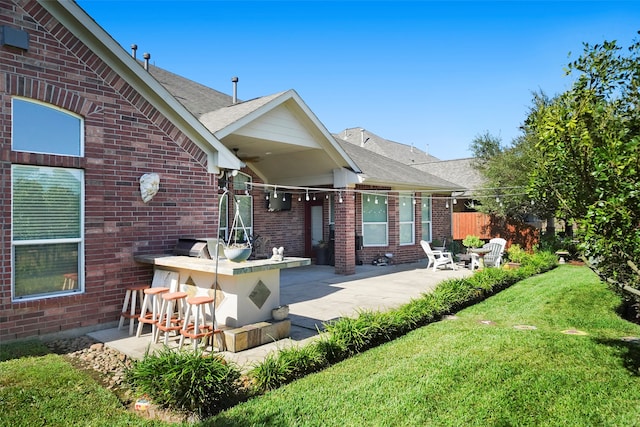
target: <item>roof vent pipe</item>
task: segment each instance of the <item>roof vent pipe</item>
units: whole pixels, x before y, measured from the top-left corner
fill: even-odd
[[[233,76],[231,80],[233,84],[233,98],[232,103],[235,104],[237,103],[237,84],[239,80],[237,76]]]
[[[144,66],[145,70],[149,71],[149,60],[151,55],[149,53],[145,53],[143,54],[144,62]]]
[[[364,147],[365,142],[364,133],[365,135],[365,131],[362,127],[360,130],[361,136],[360,146],[363,147]]]
[[[134,59],[136,59],[136,52],[138,47],[137,44],[132,44],[131,47],[131,54]]]

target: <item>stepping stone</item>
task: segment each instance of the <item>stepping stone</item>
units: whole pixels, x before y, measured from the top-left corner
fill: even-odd
[[[621,338],[621,341],[630,343],[635,344],[640,344],[640,337],[628,336]]]
[[[482,320],[480,321],[479,322],[479,323],[487,325],[496,325],[496,323],[490,320]]]
[[[515,325],[514,328],[518,330],[536,330],[537,328],[536,326],[528,325]]]
[[[588,333],[574,329],[567,329],[569,330],[560,331],[564,334],[573,335],[578,335],[583,336],[588,335]]]

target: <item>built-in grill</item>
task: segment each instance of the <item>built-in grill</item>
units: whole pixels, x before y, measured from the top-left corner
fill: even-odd
[[[174,254],[184,256],[194,257],[198,258],[211,259],[211,256],[208,249],[208,239],[198,238],[179,238],[177,243],[174,249]]]

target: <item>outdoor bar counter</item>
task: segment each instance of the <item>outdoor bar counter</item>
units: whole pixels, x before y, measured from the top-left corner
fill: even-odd
[[[228,327],[239,327],[271,319],[271,310],[280,305],[280,269],[310,265],[310,258],[286,257],[281,261],[275,261],[270,259],[250,260],[239,262],[232,262],[226,259],[218,259],[218,288],[216,292],[216,321]],[[167,255],[139,255],[134,257],[135,261],[153,265],[155,269],[178,271],[180,284],[193,285],[213,296],[213,289],[215,281],[216,260],[185,256]]]

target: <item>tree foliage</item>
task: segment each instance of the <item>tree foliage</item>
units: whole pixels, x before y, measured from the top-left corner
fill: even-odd
[[[595,263],[604,277],[640,287],[638,277],[628,265],[628,260],[637,264],[640,257],[640,142],[640,43],[633,43],[626,51],[613,41],[592,45],[585,43],[583,53],[568,65],[567,73],[575,77],[572,88],[550,100],[540,94],[534,98],[534,104],[524,126],[525,135],[533,141],[536,152],[534,169],[530,177],[529,194],[537,200],[546,200],[556,207],[556,215],[563,218],[573,218],[579,226],[578,234],[584,254]]]
[[[526,190],[529,180],[529,176],[535,163],[532,158],[535,154],[534,145],[530,140],[531,136],[526,134],[518,137],[508,146],[503,146],[500,138],[487,132],[476,137],[471,144],[471,149],[475,159],[473,166],[480,171],[485,181],[485,189],[477,193],[477,198],[482,204],[476,207],[479,211],[502,218],[513,218],[523,222],[529,214],[547,216],[548,210],[541,205],[532,204],[532,200]]]

